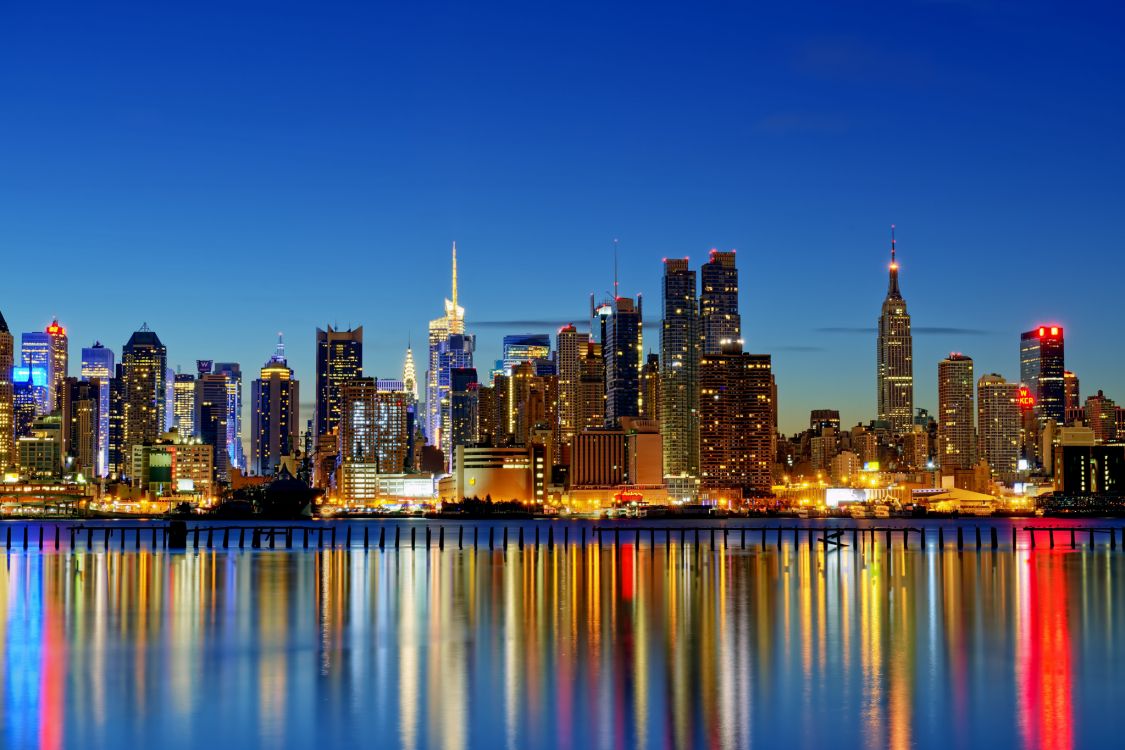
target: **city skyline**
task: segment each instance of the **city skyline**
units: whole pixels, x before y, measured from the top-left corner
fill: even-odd
[[[936,418],[938,407],[938,382],[936,372],[938,363],[955,352],[993,365],[978,365],[978,372],[995,372],[1016,383],[1020,383],[1018,338],[1026,328],[1056,324],[1060,318],[1031,319],[1011,331],[960,330],[933,320],[914,326],[914,351],[934,352],[934,358],[920,360],[916,352],[914,371],[915,407],[925,409]],[[744,345],[747,352],[772,355],[778,384],[779,430],[784,434],[793,434],[805,428],[811,410],[825,407],[840,411],[843,425],[867,423],[878,416],[875,399],[856,392],[848,399],[848,392],[831,379],[823,381],[825,393],[843,394],[843,400],[829,402],[830,395],[819,396],[817,390],[800,394],[790,382],[792,374],[799,383],[802,363],[822,362],[838,348],[809,346],[794,342],[761,351],[751,343],[757,338],[769,338],[769,321],[748,320],[743,312],[743,325],[760,332]],[[495,320],[476,321],[471,314],[464,314],[465,331],[477,336],[477,369],[487,374],[503,356],[503,338],[533,333],[550,333],[552,351],[555,347],[558,329],[570,322],[581,332],[588,331],[587,315],[549,320],[518,316],[507,323]],[[810,333],[810,340],[818,336],[854,342],[832,366],[843,371],[859,369],[868,379],[857,391],[871,392],[875,384],[870,363],[876,352],[877,326],[831,326]],[[409,334],[400,350],[389,349],[389,333],[367,324],[362,366],[365,375],[381,378],[400,378]],[[1120,375],[1098,381],[1082,363],[1088,352],[1078,343],[1091,338],[1062,323],[1068,339],[1067,369],[1077,373],[1083,384],[1082,398],[1099,389],[1111,395],[1125,392],[1119,385]],[[242,350],[244,354],[224,357],[224,361],[238,362],[245,368],[255,361],[248,340],[235,347],[226,337],[218,336],[211,351],[182,353],[166,343],[169,368],[193,371],[197,357],[206,354],[209,359],[220,360],[212,351],[232,352]],[[297,378],[315,379],[314,346],[304,340],[313,338],[317,325],[307,335],[286,331],[289,364]],[[100,342],[121,357],[121,346],[112,346],[112,337],[99,332],[87,342],[81,338],[82,319],[71,322],[51,314],[42,330],[61,322],[75,350]],[[643,334],[644,354],[660,351],[661,319],[646,311]],[[895,266],[902,269],[914,311],[913,299],[929,297],[922,280],[910,278],[909,266],[901,266],[901,249]],[[27,318],[23,311],[4,310],[16,342],[16,361],[19,357],[19,337],[36,329],[22,329],[10,321]],[[315,397],[304,393],[300,406],[302,432],[315,411]],[[659,311],[660,292],[642,294],[650,300],[649,310]],[[242,410],[244,424],[249,425],[251,406],[247,400]],[[937,341],[964,342],[942,352]],[[156,318],[174,326],[178,321],[175,315]],[[161,336],[162,343],[167,337],[146,321],[136,327],[137,332],[146,324]],[[743,277],[751,273],[742,265],[745,253],[738,256]],[[77,358],[70,368],[72,376],[80,373]],[[705,263],[687,260],[693,272]],[[746,310],[745,293],[739,295],[740,310]],[[378,321],[383,317],[374,309],[369,319]],[[250,436],[244,428],[243,443],[248,449]],[[447,290],[449,254],[444,257]],[[884,291],[888,264],[882,268]],[[380,364],[371,364],[372,348]],[[656,261],[660,271],[667,258]],[[364,328],[362,320],[350,328]],[[270,336],[276,346],[277,329]],[[263,351],[272,351],[264,341]],[[243,384],[244,392],[250,387],[248,382]],[[461,299],[466,299],[462,284]],[[877,316],[877,304],[871,314]],[[469,296],[471,302],[478,290]]]

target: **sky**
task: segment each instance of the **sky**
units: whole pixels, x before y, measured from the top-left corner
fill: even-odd
[[[235,2],[219,3],[8,3],[0,13],[0,307],[13,331],[40,330],[55,316],[70,329],[72,358],[97,338],[116,350],[145,322],[168,346],[169,362],[191,372],[195,358],[236,361],[250,374],[269,358],[280,330],[302,387],[303,419],[312,417],[314,329],[330,324],[365,328],[365,374],[398,378],[408,339],[418,348],[449,291],[449,244],[458,242],[461,302],[478,341],[478,371],[499,356],[501,336],[585,322],[589,295],[613,287],[613,240],[619,240],[620,293],[645,295],[645,348],[658,352],[661,258],[689,256],[696,267],[712,248],[737,249],[745,347],[773,355],[783,432],[802,430],[812,408],[838,408],[846,425],[874,418],[875,325],[886,288],[890,225],[896,224],[903,290],[915,329],[916,406],[935,409],[937,361],[953,350],[973,356],[978,371],[1018,378],[1018,333],[1044,321],[1066,326],[1068,365],[1083,387],[1125,401],[1125,360],[1118,298],[1125,236],[1125,10],[1120,3],[962,2],[435,3]]]

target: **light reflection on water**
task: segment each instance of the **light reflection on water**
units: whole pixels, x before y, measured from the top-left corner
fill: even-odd
[[[351,550],[150,552],[144,551],[10,552],[0,570],[0,701],[3,747],[351,747],[357,743],[408,748],[645,747],[885,747],[1008,746],[1058,748],[1119,745],[1124,659],[1112,636],[1121,626],[1123,555],[1106,549],[918,552],[867,545],[863,554],[797,547],[717,550],[624,544],[621,548],[374,551]]]

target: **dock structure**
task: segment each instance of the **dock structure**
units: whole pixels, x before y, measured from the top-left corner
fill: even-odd
[[[663,525],[657,524],[581,523],[571,535],[572,522],[562,520],[498,522],[397,521],[230,524],[176,520],[129,524],[78,522],[6,522],[2,540],[6,551],[81,551],[94,552],[154,550],[176,551],[334,549],[390,551],[401,550],[503,550],[588,548],[689,548],[696,552],[773,551],[809,549],[841,553],[899,549],[923,554],[930,551],[991,551],[1107,549],[1125,548],[1125,526],[1064,524],[1019,526],[1011,523],[1010,542],[1003,543],[1000,524],[938,524],[924,525],[729,523]],[[446,534],[456,534],[456,547],[446,547]],[[362,531],[353,534],[353,524],[362,524]]]

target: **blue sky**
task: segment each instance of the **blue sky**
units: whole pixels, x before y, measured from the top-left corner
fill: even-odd
[[[936,361],[953,349],[975,357],[978,371],[1018,376],[1018,331],[1045,320],[1068,327],[1068,361],[1084,387],[1125,401],[1125,361],[1116,296],[1125,245],[1125,10],[1117,3],[968,2],[607,4],[603,3],[229,3],[177,5],[28,3],[0,10],[0,308],[14,330],[40,329],[55,314],[70,328],[74,352],[98,338],[117,349],[145,321],[168,345],[170,362],[189,369],[196,358],[239,361],[252,372],[272,353],[276,331],[283,331],[307,401],[313,396],[313,330],[328,323],[365,325],[367,374],[397,376],[408,335],[419,343],[448,290],[448,244],[457,239],[468,326],[478,334],[479,367],[498,356],[501,336],[528,328],[514,321],[584,321],[588,295],[612,286],[612,240],[619,237],[622,293],[644,292],[648,319],[659,317],[661,258],[686,255],[699,264],[711,247],[739,250],[744,331],[750,350],[774,354],[783,430],[800,429],[810,408],[839,408],[848,423],[874,416],[874,334],[859,330],[873,327],[885,289],[889,224],[898,225],[903,290],[915,323],[916,404],[936,405]],[[651,326],[647,345],[658,350],[658,327]]]

